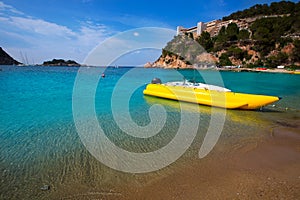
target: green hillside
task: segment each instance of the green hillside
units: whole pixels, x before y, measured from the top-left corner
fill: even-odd
[[[299,68],[300,64],[300,3],[282,1],[282,2],[260,5],[256,5],[248,9],[234,13],[222,19],[225,20],[247,18],[251,17],[257,20],[250,24],[248,29],[240,29],[236,23],[229,23],[227,27],[223,26],[217,35],[213,37],[207,32],[203,32],[199,37],[193,38],[192,34],[178,35],[171,41],[167,45],[163,50],[162,57],[173,54],[177,54],[179,59],[187,58],[191,59],[197,57],[186,52],[175,53],[181,49],[186,49],[187,43],[184,48],[180,46],[183,40],[187,37],[196,41],[209,53],[216,58],[216,63],[223,66],[228,65],[240,65],[247,67],[266,66],[273,69],[279,65],[289,66],[291,68]],[[194,59],[192,63],[196,63]],[[200,55],[203,52],[199,51]],[[184,61],[188,63],[191,61]]]

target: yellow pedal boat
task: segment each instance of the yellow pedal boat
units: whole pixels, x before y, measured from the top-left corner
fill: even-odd
[[[273,103],[281,99],[275,96],[258,95],[254,94],[238,93],[233,92],[226,88],[213,85],[206,84],[200,83],[193,83],[185,81],[181,82],[170,82],[162,84],[160,79],[154,78],[151,83],[147,85],[145,90],[143,91],[144,95],[148,95],[168,99],[182,101],[200,104],[210,106],[212,106],[230,109],[239,109],[252,110],[259,109],[265,106]]]

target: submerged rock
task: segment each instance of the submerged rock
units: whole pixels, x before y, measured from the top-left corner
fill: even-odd
[[[49,185],[45,185],[40,188],[42,191],[46,191],[50,190],[50,186]]]
[[[287,122],[281,121],[276,121],[276,125],[277,124],[284,127],[292,128],[296,128],[299,126],[296,124],[292,124]]]

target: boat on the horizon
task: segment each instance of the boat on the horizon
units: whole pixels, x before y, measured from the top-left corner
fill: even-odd
[[[272,96],[253,94],[239,93],[233,92],[229,89],[223,87],[201,83],[188,82],[188,81],[162,83],[159,78],[154,78],[150,84],[147,84],[146,89],[143,91],[144,95],[148,95],[168,99],[182,101],[204,105],[224,108],[229,109],[235,109],[252,110],[259,109],[265,106],[273,103],[281,99],[276,96]]]

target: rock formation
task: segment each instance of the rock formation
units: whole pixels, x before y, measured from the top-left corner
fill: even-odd
[[[0,46],[0,65],[16,65],[21,64],[21,63],[12,58],[9,54],[7,54]]]

